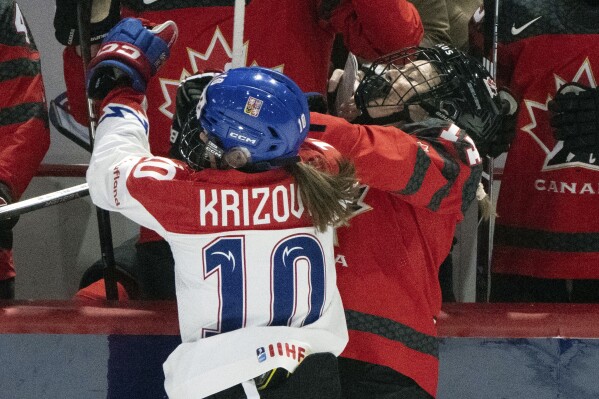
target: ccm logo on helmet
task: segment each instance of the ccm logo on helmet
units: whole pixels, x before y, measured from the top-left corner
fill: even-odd
[[[229,137],[246,144],[249,144],[254,146],[257,144],[257,140],[249,137],[237,132],[229,132]]]

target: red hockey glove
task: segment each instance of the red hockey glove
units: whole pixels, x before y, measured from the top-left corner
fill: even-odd
[[[87,86],[89,96],[94,99],[103,99],[111,89],[118,85],[127,84],[140,92],[145,92],[149,79],[153,76],[169,57],[170,49],[176,40],[178,31],[175,22],[167,21],[150,29],[145,27],[140,19],[126,18],[117,24],[106,36],[99,51],[90,63]]]

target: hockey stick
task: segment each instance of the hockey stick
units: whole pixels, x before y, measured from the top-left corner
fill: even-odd
[[[57,191],[7,205],[0,207],[0,220],[7,219],[13,217],[39,209],[66,202],[89,195],[88,184],[84,183],[79,185],[63,189]]]
[[[234,7],[234,21],[233,32],[232,53],[231,68],[236,68],[245,66],[245,54],[243,40],[245,20],[245,0],[235,0]]]
[[[109,212],[96,206],[101,252],[101,257],[104,267],[104,276],[106,291],[106,298],[109,300],[118,300],[117,272],[112,237],[110,218]],[[77,19],[81,53],[84,69],[84,74],[87,74],[87,66],[91,59],[91,48],[90,31],[92,0],[79,0],[77,3]],[[89,143],[92,149],[95,137],[95,130],[97,122],[93,101],[87,95],[87,104],[89,123]]]
[[[88,164],[53,164],[41,163],[35,175],[37,177],[85,177],[88,168]]]
[[[76,121],[73,116],[69,113],[68,109],[66,91],[50,101],[49,107],[49,120],[58,132],[88,152],[91,152],[91,147],[89,141],[89,133],[87,128]]]
[[[335,95],[334,108],[335,114],[338,114],[339,110],[343,104],[349,101],[354,95],[356,83],[359,79],[358,75],[359,65],[356,57],[353,53],[349,52],[348,53],[342,76],[338,86],[336,96]]]
[[[77,19],[80,44],[81,57],[83,62],[84,72],[84,78],[87,82],[87,66],[91,59],[91,42],[90,35],[91,9],[93,0],[78,0],[77,5]],[[87,106],[89,122],[88,124],[89,140],[90,147],[93,148],[93,144],[95,139],[95,131],[97,124],[97,119],[93,100],[87,96]]]
[[[493,244],[493,216],[486,220],[479,214],[479,219],[477,235],[476,292],[476,302],[489,302],[491,283],[491,268]],[[493,0],[493,13],[492,42],[490,50],[490,60],[482,60],[494,80],[496,79],[497,73],[498,24],[499,8],[499,0]],[[483,170],[482,183],[491,203],[494,204],[493,179],[494,181],[494,157],[487,156],[483,161]],[[487,53],[487,51],[483,51],[483,58]]]

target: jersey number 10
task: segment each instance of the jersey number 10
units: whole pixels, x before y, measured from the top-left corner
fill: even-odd
[[[325,301],[326,275],[324,254],[320,243],[313,235],[299,234],[284,239],[275,246],[271,253],[270,262],[265,259],[259,266],[270,267],[270,286],[263,287],[270,290],[270,320],[268,325],[281,326],[296,325],[301,318],[301,326],[313,323],[321,316]],[[220,280],[220,321],[218,330],[204,330],[205,337],[245,327],[247,303],[248,298],[246,288],[245,239],[242,235],[218,238],[203,249],[204,278],[209,278],[216,273]],[[307,264],[309,285],[308,298],[298,298],[298,268],[299,264]],[[297,315],[296,311],[299,301],[309,304],[307,314]]]

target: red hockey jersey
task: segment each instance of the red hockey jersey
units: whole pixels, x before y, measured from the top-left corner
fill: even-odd
[[[50,140],[44,90],[41,72],[39,53],[27,24],[17,4],[10,0],[1,0],[0,5],[0,67],[0,135],[0,180],[11,188],[13,199],[17,200],[26,188],[37,169],[49,146]]]
[[[245,49],[245,66],[257,65],[278,70],[291,77],[304,91],[325,93],[332,45],[335,33],[342,33],[349,49],[359,56],[370,58],[420,42],[423,31],[419,16],[412,4],[404,0],[344,0],[339,3],[328,0],[316,0],[298,1],[248,0],[245,15],[244,41]],[[176,90],[181,78],[211,70],[223,70],[231,60],[233,31],[234,1],[160,0],[151,2],[139,0],[121,0],[123,17],[138,17],[157,23],[172,19],[178,26],[179,36],[167,63],[158,73],[158,77],[149,83],[147,94],[149,102],[148,116],[152,126],[151,147],[154,154],[167,155],[170,146],[168,136],[174,111]],[[64,54],[65,77],[69,94],[69,103],[74,116],[80,121],[86,120],[85,101],[79,101],[83,96],[81,62],[72,47],[68,47]]]
[[[0,182],[7,186],[13,201],[18,200],[34,175],[50,144],[44,89],[41,73],[39,54],[25,20],[17,4],[11,0],[0,0],[0,150]],[[11,250],[0,248],[0,281],[15,276]]]
[[[306,92],[326,92],[332,44],[336,33],[342,33],[349,49],[357,55],[370,59],[407,46],[419,44],[423,34],[420,18],[412,4],[405,0],[345,0],[341,1],[319,0],[290,1],[248,0],[245,15],[244,41],[245,49],[245,66],[257,65],[279,70],[289,76]],[[176,21],[179,29],[179,37],[172,49],[170,59],[149,84],[147,92],[149,104],[148,115],[152,128],[150,143],[153,153],[166,156],[170,147],[169,135],[175,104],[176,89],[181,79],[194,74],[211,70],[222,70],[231,62],[234,12],[234,1],[160,0],[151,2],[139,0],[122,0],[122,16],[127,17],[139,17],[158,23],[168,20]],[[71,111],[77,120],[85,121],[87,117],[84,98],[82,62],[70,46],[64,53],[65,78]],[[158,236],[142,230],[141,241],[158,240]]]
[[[591,6],[581,1],[570,2],[539,0],[501,0],[498,21],[498,84],[508,86],[520,101],[516,136],[508,153],[498,198],[492,270],[497,273],[516,274],[544,278],[583,279],[599,279],[599,154],[571,153],[562,149],[562,144],[553,138],[549,121],[548,103],[564,83],[575,82],[596,88],[599,66],[599,7]]]
[[[463,218],[462,213],[474,198],[481,173],[480,158],[470,139],[457,126],[435,119],[413,126],[409,135],[395,127],[353,125],[340,118],[312,113],[311,118],[311,135],[332,145],[355,163],[361,185],[361,196],[355,203],[355,216],[350,221],[350,226],[337,229],[338,245],[336,252],[338,284],[346,313],[350,340],[342,356],[390,367],[415,380],[421,387],[434,396],[436,392],[438,375],[438,346],[434,321],[441,308],[441,295],[438,277],[439,266],[450,251],[456,224]]]

